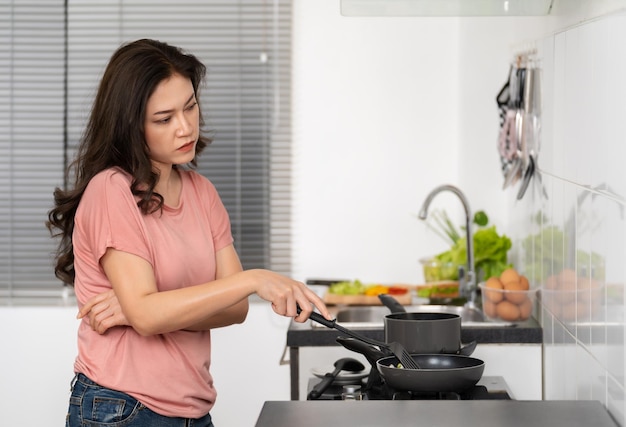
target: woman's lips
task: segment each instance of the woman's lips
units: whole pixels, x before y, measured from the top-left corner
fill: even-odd
[[[187,152],[194,148],[195,143],[194,142],[190,142],[180,147],[177,151],[186,152]]]

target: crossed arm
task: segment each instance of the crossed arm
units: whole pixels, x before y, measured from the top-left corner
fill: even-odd
[[[158,292],[152,266],[139,256],[109,248],[100,261],[113,288],[88,300],[79,310],[78,318],[88,317],[91,328],[101,334],[113,326],[130,326],[143,335],[152,335],[181,330],[200,331],[226,326],[245,321],[248,309],[248,296],[255,293],[272,304],[272,308],[277,314],[294,318],[298,322],[306,321],[315,306],[325,318],[331,318],[327,308],[319,297],[302,283],[270,271],[260,269],[243,271],[237,254],[232,244],[216,252],[216,280],[194,286],[168,291]],[[298,315],[297,304],[303,309]]]

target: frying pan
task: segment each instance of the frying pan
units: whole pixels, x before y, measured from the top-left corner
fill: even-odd
[[[423,392],[461,392],[474,386],[480,379],[484,371],[484,361],[466,356],[451,354],[418,354],[412,356],[421,367],[421,369],[415,369],[397,368],[398,360],[395,356],[387,356],[375,347],[352,338],[340,338],[336,340],[347,349],[363,354],[367,359],[377,370],[384,382],[391,388],[402,391]]]
[[[388,385],[394,389],[419,392],[459,392],[473,387],[481,379],[484,369],[484,361],[475,358],[452,354],[420,354],[411,356],[420,365],[421,369],[415,369],[397,368],[398,361],[394,355],[377,360],[376,366],[380,374]]]

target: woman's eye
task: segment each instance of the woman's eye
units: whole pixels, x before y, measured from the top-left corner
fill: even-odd
[[[195,102],[193,103],[187,107],[187,110],[192,110],[196,107],[197,103],[198,102]]]
[[[161,119],[157,121],[157,123],[162,124],[166,124],[170,121],[170,117],[166,117],[166,118]]]

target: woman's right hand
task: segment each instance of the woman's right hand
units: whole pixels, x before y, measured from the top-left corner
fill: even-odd
[[[112,289],[96,295],[88,300],[80,309],[77,318],[80,319],[87,317],[90,325],[93,330],[100,334],[104,334],[109,329],[115,326],[126,326],[130,324],[123,314],[119,301]]]
[[[312,290],[303,283],[271,271],[267,270],[248,270],[248,274],[254,274],[257,283],[256,292],[258,296],[267,301],[271,302],[272,308],[274,312],[280,315],[294,318],[295,322],[304,323],[316,307],[321,315],[330,320],[332,319],[328,309],[321,298]],[[298,305],[302,310],[299,314],[297,309]]]

